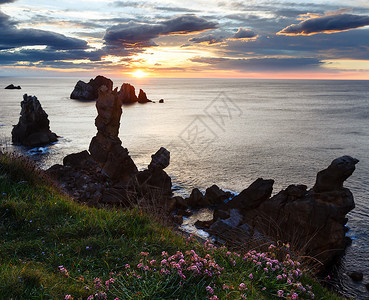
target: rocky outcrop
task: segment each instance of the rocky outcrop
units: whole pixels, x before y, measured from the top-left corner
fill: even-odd
[[[253,240],[256,233],[261,234],[266,238],[270,236],[280,240],[293,243],[297,249],[300,249],[302,255],[311,257],[313,262],[318,261],[325,265],[333,261],[345,248],[347,244],[345,236],[345,225],[347,221],[346,214],[355,207],[352,194],[348,189],[343,187],[343,182],[354,172],[357,160],[347,155],[334,160],[328,168],[318,173],[315,185],[309,191],[305,185],[291,185],[274,196],[270,198],[274,181],[270,180],[258,179],[238,195],[229,201],[218,206],[214,212],[213,225],[209,228],[212,233],[221,232],[226,236],[243,236],[244,242],[247,235],[249,242]],[[230,226],[225,220],[229,220],[234,209],[238,210],[243,217],[243,221],[239,224]]]
[[[145,191],[155,192],[156,195],[163,196],[169,196],[173,193],[171,189],[172,185],[171,178],[164,170],[169,164],[170,160],[170,152],[164,148],[162,146],[156,153],[152,155],[152,159],[149,165],[147,170],[142,171],[137,174],[137,180],[141,189]]]
[[[141,89],[140,89],[138,97],[138,102],[142,104],[149,102],[153,102],[152,101],[148,99],[146,93]]]
[[[18,86],[13,85],[15,84],[11,84],[7,86],[6,85],[5,89],[21,89],[21,88],[18,84]]]
[[[96,105],[98,113],[95,123],[98,131],[96,136],[91,141],[89,148],[92,158],[99,164],[102,169],[113,181],[120,182],[129,182],[132,177],[137,173],[137,168],[128,153],[127,149],[121,146],[122,143],[118,136],[122,111],[121,105],[116,91],[112,91],[104,85],[99,90],[99,96]]]
[[[84,100],[96,100],[98,97],[98,90],[101,86],[105,86],[111,91],[113,87],[113,82],[109,79],[103,76],[98,75],[95,79],[89,79],[91,80],[87,83],[83,82],[84,81],[79,80],[75,86],[74,90],[72,92],[70,97],[71,99]]]
[[[118,94],[118,97],[122,105],[123,104],[130,104],[134,103],[138,101],[138,99],[135,93],[135,87],[128,83],[123,83],[120,90]]]
[[[57,141],[57,135],[50,131],[48,115],[42,108],[40,103],[36,96],[29,96],[25,94],[21,103],[21,109],[20,118],[18,124],[13,127],[12,134],[12,142],[15,144],[19,144],[30,147],[33,147],[50,144],[51,143]]]

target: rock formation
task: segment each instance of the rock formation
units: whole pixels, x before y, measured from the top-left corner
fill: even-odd
[[[210,232],[217,234],[226,232],[227,237],[237,236],[238,241],[242,238],[243,242],[255,239],[255,234],[261,237],[260,233],[266,238],[271,236],[277,239],[292,243],[302,251],[301,255],[310,256],[315,262],[319,261],[323,264],[331,263],[345,248],[347,241],[345,237],[345,225],[347,221],[346,214],[355,207],[352,194],[348,189],[343,187],[343,182],[354,172],[357,160],[347,155],[334,160],[328,168],[318,173],[316,182],[313,188],[309,190],[303,185],[291,185],[271,198],[273,180],[258,179],[238,195],[231,200],[218,206],[215,210]],[[243,216],[243,220],[236,225],[228,219],[232,217],[230,211],[235,215],[234,208]],[[220,221],[222,218],[229,221]]]
[[[140,89],[138,97],[138,102],[144,104],[142,103],[152,102],[152,101],[148,99],[146,93],[141,89]]]
[[[89,79],[91,80],[87,83],[83,82],[84,81],[79,80],[75,86],[74,90],[72,92],[70,97],[71,99],[84,100],[96,100],[98,96],[98,90],[101,86],[105,86],[111,91],[113,87],[113,82],[109,79],[103,76],[98,75],[95,79]]]
[[[17,125],[15,125],[12,131],[12,142],[15,144],[20,144],[25,146],[32,147],[40,146],[45,145],[57,141],[57,135],[50,131],[48,116],[46,112],[42,109],[41,105],[36,96],[29,96],[25,94],[21,103],[21,111],[19,121]]]
[[[5,89],[21,89],[21,88],[18,84],[18,86],[13,85],[15,84],[11,84],[7,86],[6,85]]]
[[[167,173],[163,170],[169,165],[170,159],[170,152],[164,148],[162,146],[156,153],[152,155],[152,159],[149,165],[147,170],[142,171],[137,174],[137,180],[141,188],[145,190],[156,191],[158,192],[159,196],[165,196],[173,194],[171,190],[172,184],[171,179]]]
[[[122,111],[121,104],[116,91],[111,91],[107,86],[102,86],[99,90],[99,96],[96,105],[98,113],[95,123],[98,131],[96,136],[91,141],[89,148],[92,158],[99,164],[104,172],[114,181],[127,183],[137,172],[137,169],[133,161],[129,155],[127,149],[121,146],[122,143],[118,136]]]
[[[135,87],[128,83],[123,83],[120,90],[118,94],[119,99],[122,105],[123,104],[130,104],[134,103],[138,101],[138,99],[135,93]]]

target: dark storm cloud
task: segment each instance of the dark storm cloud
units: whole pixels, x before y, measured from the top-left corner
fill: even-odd
[[[186,34],[205,31],[206,30],[217,28],[217,23],[208,21],[203,18],[193,15],[180,15],[172,18],[168,20],[156,23],[141,23],[132,21],[114,26],[107,29],[104,39],[107,45],[113,45],[127,47],[135,47],[140,48],[153,46],[157,45],[151,40],[160,36],[176,34]]]
[[[365,16],[349,14],[337,14],[333,15],[328,15],[320,17],[314,17],[303,21],[298,24],[293,24],[281,30],[278,34],[283,35],[312,35],[320,33],[333,33],[363,27],[369,25],[369,16]]]
[[[238,30],[233,36],[234,39],[248,39],[252,38],[257,37],[257,34],[251,30],[242,28],[239,28]]]
[[[292,56],[315,56],[326,59],[342,58],[353,59],[369,59],[369,30],[358,29],[327,35],[296,36],[274,35],[261,35],[258,39],[245,43],[235,40],[228,41],[226,46],[223,44],[224,56],[242,57],[246,54],[252,54],[255,56],[287,55]]]
[[[206,64],[210,67],[214,69],[227,69],[245,71],[279,71],[298,70],[315,69],[319,67],[321,63],[318,59],[314,58],[266,58],[234,59],[217,58],[201,57],[197,57],[190,59],[193,63],[194,62]]]
[[[197,43],[205,43],[210,45],[213,44],[220,43],[224,40],[220,37],[216,37],[215,35],[208,35],[201,37],[197,37],[189,39],[190,42]]]

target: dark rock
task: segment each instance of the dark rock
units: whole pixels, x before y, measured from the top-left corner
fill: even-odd
[[[192,212],[188,209],[178,209],[177,211],[177,215],[182,215],[180,216],[188,217],[192,215]]]
[[[138,182],[141,188],[146,189],[153,191],[153,190],[158,192],[157,195],[162,196],[170,196],[172,193],[171,189],[172,185],[171,179],[165,171],[158,169],[157,169],[153,171],[149,170],[144,170],[139,172],[136,176]]]
[[[183,198],[179,196],[175,196],[177,197],[173,197],[176,201],[176,208],[184,210],[188,209],[188,200]]]
[[[227,200],[228,196],[228,195],[216,185],[212,185],[211,187],[207,188],[205,193],[205,197],[211,205],[222,203],[226,198]]]
[[[225,205],[228,209],[232,208],[236,208],[244,210],[252,209],[258,207],[259,205],[270,197],[273,189],[274,180],[266,180],[259,178],[250,185],[247,189],[243,190],[240,194],[236,196]]]
[[[91,160],[92,159],[90,154],[89,154],[87,150],[84,150],[84,151],[77,153],[70,154],[63,158],[63,165],[66,166],[79,167],[77,168],[83,167],[87,160]]]
[[[212,220],[205,221],[197,220],[194,224],[197,228],[204,229],[209,229],[214,223],[214,221]]]
[[[213,216],[213,220],[218,220],[219,218],[222,219],[226,219],[230,217],[230,214],[228,210],[217,209],[217,207],[214,211]]]
[[[176,200],[175,198],[171,198],[167,200],[164,205],[164,209],[168,212],[167,213],[173,212],[172,211],[176,210]]]
[[[118,136],[122,111],[121,104],[118,98],[116,91],[110,91],[106,86],[102,86],[99,90],[99,96],[96,105],[98,115],[95,122],[98,132],[96,136],[91,141],[89,148],[92,158],[100,165],[103,170],[113,181],[126,182],[130,181],[133,176],[137,173],[137,168],[129,155],[128,150],[121,146],[121,141]]]
[[[188,200],[189,205],[192,207],[196,207],[196,208],[209,206],[210,204],[210,203],[204,196],[198,188],[194,188],[196,189],[193,189],[190,196]]]
[[[45,145],[57,141],[57,135],[50,131],[48,116],[41,106],[40,102],[38,101],[36,96],[28,96],[25,94],[21,103],[21,107],[22,107],[18,124],[13,127],[12,134],[12,142],[16,144],[21,144],[25,146],[33,147]]]
[[[368,283],[366,284],[365,285],[366,288],[369,292],[369,283]]]
[[[170,152],[166,149],[162,147],[156,152],[156,153],[151,156],[152,159],[151,162],[148,167],[149,170],[159,169],[162,170],[169,166],[170,162]]]
[[[363,277],[363,273],[361,272],[353,271],[355,272],[349,272],[348,275],[352,280],[358,282],[358,281],[362,281]]]
[[[109,79],[103,76],[98,75],[95,79],[91,79],[88,84],[80,80],[79,80],[75,86],[74,90],[72,92],[70,97],[71,99],[84,100],[96,100],[98,97],[98,89],[102,86],[106,86],[109,91],[112,91],[113,86],[113,82]]]
[[[313,188],[314,192],[318,193],[338,190],[343,188],[343,183],[347,178],[351,176],[355,169],[355,165],[360,161],[350,156],[343,156],[334,160],[327,169],[320,171],[317,175],[316,182]]]
[[[174,215],[172,218],[175,223],[179,225],[182,225],[183,221],[183,217],[178,215]]]
[[[138,99],[135,93],[135,87],[128,83],[123,83],[120,90],[118,94],[118,97],[122,104],[130,104],[134,103],[138,101]]]
[[[160,103],[164,103],[164,99],[160,99],[159,102]]]
[[[13,84],[11,84],[7,86],[6,85],[5,89],[21,89],[21,87],[20,86],[16,86]]]
[[[138,97],[138,101],[139,103],[143,103],[152,102],[152,101],[148,99],[146,93],[141,89],[140,89]]]

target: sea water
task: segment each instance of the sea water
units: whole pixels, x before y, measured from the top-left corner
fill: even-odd
[[[338,274],[332,274],[332,284],[347,296],[366,298],[369,294],[362,283],[354,284],[345,273],[357,270],[364,271],[364,282],[369,283],[369,221],[369,81],[287,80],[203,79],[136,79],[114,78],[114,85],[118,87],[125,81],[135,85],[137,93],[141,87],[155,103],[139,104],[123,107],[119,137],[140,170],[148,166],[153,153],[163,146],[171,152],[171,164],[166,170],[172,179],[176,195],[188,196],[194,186],[203,190],[216,183],[220,188],[238,193],[247,187],[259,177],[275,180],[273,194],[292,184],[306,184],[310,189],[314,184],[317,172],[327,167],[333,159],[343,155],[350,155],[360,160],[354,173],[345,184],[354,194],[356,207],[348,216],[348,235],[354,239],[338,267]],[[89,78],[16,78],[0,77],[0,138],[3,148],[22,152],[33,157],[45,168],[61,161],[65,155],[88,149],[91,138],[96,134],[94,120],[97,114],[94,102],[71,100],[70,95],[76,82],[82,79],[88,82]],[[37,96],[49,117],[51,130],[61,137],[53,146],[30,149],[11,146],[11,127],[18,122],[22,97],[24,93]],[[21,86],[22,90],[8,90],[2,89],[10,83]],[[164,103],[158,103],[158,99],[164,99]]]

